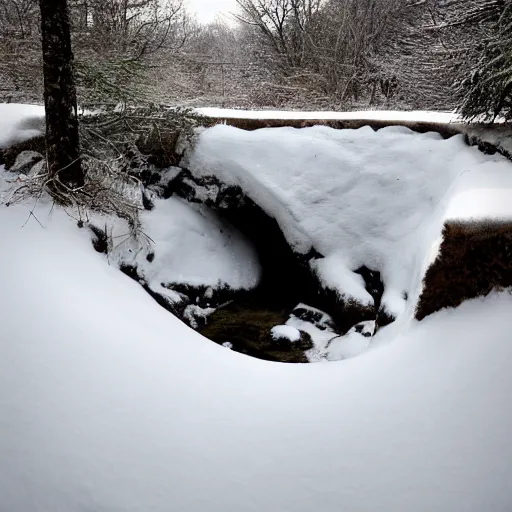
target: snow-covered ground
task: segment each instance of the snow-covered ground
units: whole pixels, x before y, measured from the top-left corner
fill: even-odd
[[[487,157],[484,161],[482,158],[478,165],[464,167],[456,183],[456,187],[450,200],[448,209],[445,215],[447,220],[461,220],[468,221],[482,219],[512,219],[512,164],[503,158],[499,157]]]
[[[114,268],[92,249],[88,234],[58,208],[52,212],[43,204],[35,214],[47,224],[44,230],[33,220],[21,229],[28,212],[23,206],[0,208],[0,279],[3,288],[0,297],[0,486],[0,510],[131,511],[292,511],[457,511],[508,511],[512,502],[512,417],[510,405],[512,343],[509,320],[512,298],[507,292],[465,303],[458,309],[437,313],[421,323],[414,322],[405,333],[355,359],[328,364],[287,365],[252,359],[211,343],[164,311],[134,282]]]
[[[380,271],[385,284],[384,307],[395,316],[404,313],[405,323],[411,317],[420,291],[423,274],[437,254],[442,226],[446,219],[507,218],[512,217],[512,165],[500,156],[487,156],[465,145],[460,135],[444,141],[437,133],[418,134],[406,128],[394,126],[375,131],[367,127],[356,130],[334,130],[323,126],[298,130],[293,128],[267,129],[249,132],[221,125],[204,131],[184,162],[196,175],[214,174],[229,184],[236,184],[278,221],[290,244],[299,252],[306,253],[313,247],[326,257],[309,262],[323,282],[347,298],[354,298],[364,305],[373,303],[361,276],[353,271],[363,265]],[[251,289],[257,284],[261,272],[253,248],[237,231],[221,222],[205,208],[173,198],[155,201],[155,210],[142,214],[145,247],[133,243],[126,223],[117,219],[92,218],[99,227],[107,226],[113,248],[108,260],[136,265],[139,273],[151,289],[175,303],[181,302],[181,296],[164,285],[177,283],[216,288]],[[329,329],[320,329],[292,316],[287,324],[311,334],[316,345],[309,353],[310,360],[335,359],[357,353],[368,347],[369,341],[358,331],[340,339]],[[42,120],[42,107],[21,105],[0,105],[4,125],[0,124],[0,145],[22,137],[26,126]],[[394,113],[396,118],[422,119],[420,113]],[[389,112],[365,112],[366,116],[388,117]],[[354,119],[359,113],[338,113]],[[201,315],[212,311],[189,311]]]
[[[132,511],[243,512],[426,511],[509,511],[512,503],[512,413],[510,405],[512,342],[509,320],[512,296],[508,291],[466,302],[456,309],[440,311],[423,321],[400,322],[380,330],[363,356],[330,364],[286,365],[249,358],[210,342],[158,306],[140,286],[120,272],[92,248],[89,233],[59,207],[52,208],[43,198],[34,211],[42,226],[28,215],[33,203],[0,208],[0,442],[0,511]],[[281,158],[286,193],[272,195],[270,206],[285,200],[289,216],[297,225],[287,233],[302,248],[316,235],[310,228],[323,217],[314,215],[310,226],[299,217],[294,197],[299,195],[312,215],[316,188],[336,197],[338,187],[349,187],[348,208],[357,213],[357,201],[372,206],[359,181],[370,180],[388,202],[374,211],[386,219],[395,216],[393,243],[415,226],[415,241],[431,248],[450,194],[454,197],[452,218],[475,216],[470,203],[496,190],[503,207],[492,211],[495,216],[509,214],[510,164],[497,157],[485,157],[463,147],[458,139],[442,142],[432,135],[418,136],[392,128],[377,137],[364,130],[342,135],[346,147],[362,147],[363,139],[373,137],[376,152],[370,157],[375,171],[357,173],[348,181],[338,176],[369,159],[338,148],[340,159],[333,152],[338,136],[324,130],[307,132],[331,158],[309,155],[301,168],[306,175],[303,189],[297,186],[302,174],[286,174],[293,166]],[[181,211],[177,202],[157,206],[155,215],[173,214],[188,222],[192,232],[180,245],[205,234],[198,210]],[[251,185],[273,187],[266,164],[251,168]],[[146,227],[161,244],[177,232],[163,221]],[[376,230],[358,218],[353,221],[370,240],[386,232],[387,220]],[[322,178],[312,182],[306,173],[327,168],[333,175],[328,191]],[[292,338],[301,320],[291,320],[277,332]],[[240,155],[231,150],[225,154],[231,172],[241,165]],[[317,239],[325,251],[339,247],[327,245],[327,226],[320,226]],[[258,163],[258,144],[248,141],[246,158]],[[298,152],[309,142],[289,134],[291,148]],[[412,201],[433,227],[423,229],[411,205]],[[353,259],[375,245],[349,237],[364,246],[350,251]],[[3,131],[0,124],[0,142],[19,138],[17,130]],[[438,164],[437,175],[422,185],[413,175],[425,177]],[[392,201],[403,201],[407,207],[401,218]],[[406,182],[392,187],[383,180],[386,172],[390,178]],[[405,157],[408,167],[393,171],[394,163]],[[409,161],[407,148],[416,148],[421,156]],[[266,139],[268,153],[277,151],[270,137]],[[318,209],[332,208],[317,195]],[[360,342],[336,349],[359,350]],[[347,226],[331,215],[335,228]],[[225,128],[208,132],[224,137]],[[237,146],[240,136],[233,135],[230,144]],[[2,173],[0,189],[8,186]],[[165,261],[175,253],[170,246]],[[385,248],[378,254],[387,262]]]
[[[343,112],[324,111],[310,112],[297,111],[253,110],[248,110],[228,109],[212,107],[198,108],[197,113],[208,117],[230,119],[230,118],[247,119],[274,120],[371,120],[421,122],[448,123],[462,122],[461,117],[452,112],[416,111],[380,111],[376,110]]]

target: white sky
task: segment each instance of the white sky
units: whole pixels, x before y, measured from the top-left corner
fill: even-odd
[[[229,13],[237,10],[236,0],[185,0],[185,5],[190,12],[195,12],[200,22],[207,23],[213,21],[217,14],[229,16]]]

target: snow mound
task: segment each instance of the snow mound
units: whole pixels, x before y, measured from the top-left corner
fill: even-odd
[[[141,214],[143,234],[137,242],[130,238],[128,226],[120,219],[96,217],[93,222],[100,227],[106,223],[110,236],[114,241],[114,246],[109,258],[121,265],[132,265],[137,267],[138,273],[153,291],[166,295],[173,301],[180,301],[179,295],[167,289],[164,285],[177,284],[216,288],[228,287],[235,290],[250,289],[256,286],[260,278],[261,270],[257,255],[248,241],[234,228],[224,222],[208,209],[200,205],[194,205],[175,197],[164,200],[154,200],[154,208]],[[146,242],[141,245],[140,239]]]
[[[437,134],[420,134],[403,127],[387,127],[376,132],[370,128],[337,130],[321,126],[300,129],[290,128],[274,128],[246,131],[220,124],[200,133],[196,144],[182,163],[197,176],[214,175],[227,184],[237,185],[270,216],[276,219],[288,242],[297,253],[306,254],[312,247],[324,257],[310,260],[310,264],[324,285],[337,291],[340,295],[364,305],[373,303],[373,299],[365,288],[363,279],[353,271],[363,266],[380,272],[385,286],[382,304],[385,310],[396,317],[405,310],[406,297],[414,297],[421,278],[419,274],[432,245],[440,235],[446,208],[454,191],[460,189],[454,184],[459,176],[466,173],[484,179],[494,172],[494,181],[500,183],[505,172],[511,175],[512,165],[501,157],[483,155],[475,148],[467,147],[461,135],[444,140]]]
[[[45,111],[43,106],[22,104],[4,104],[0,103],[0,148],[9,146],[14,143],[22,142],[29,139],[43,134],[44,127]]]
[[[295,328],[288,325],[280,325],[272,328],[271,331],[271,335],[274,340],[285,339],[294,342],[298,341],[301,337],[299,330]]]
[[[512,164],[507,160],[499,155],[487,157],[476,165],[466,166],[458,180],[445,216],[447,220],[468,221],[486,219],[512,219]]]
[[[372,340],[371,339],[375,332],[375,321],[365,321],[353,327],[346,335],[336,337],[330,342],[326,350],[326,358],[330,361],[336,361],[356,357],[369,348]]]

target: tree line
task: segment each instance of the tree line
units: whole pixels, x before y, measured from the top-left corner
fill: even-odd
[[[498,115],[510,115],[512,26],[511,0],[237,0],[240,8],[232,15],[237,24],[219,21],[203,26],[188,13],[186,0],[68,0],[71,35],[76,61],[77,90],[81,104],[155,101],[164,103],[209,104],[251,108],[350,109],[385,108],[426,109],[458,109],[467,118],[483,115],[488,121]],[[0,0],[0,78],[6,90],[0,92],[4,98],[16,101],[25,97],[33,101],[41,96],[40,16],[37,0]]]
[[[18,92],[28,94],[44,83],[47,129],[46,139],[49,182],[64,195],[83,186],[84,178],[80,155],[77,105],[102,107],[158,102],[173,85],[173,75],[190,78],[186,85],[193,95],[199,82],[198,77],[211,67],[221,68],[222,103],[237,95],[226,85],[226,72],[236,69],[235,89],[250,89],[250,96],[258,98],[259,106],[350,109],[379,106],[409,108],[456,108],[468,120],[493,121],[499,116],[512,121],[512,0],[238,0],[237,27],[218,22],[202,27],[187,14],[185,0],[0,0],[0,11],[3,22],[0,26],[0,75]]]

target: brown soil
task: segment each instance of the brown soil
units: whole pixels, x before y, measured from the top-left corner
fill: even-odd
[[[416,310],[416,318],[420,320],[444,307],[456,307],[466,300],[480,296],[485,296],[493,290],[512,287],[512,222],[501,222],[481,221],[469,223],[453,222],[445,224],[443,235],[444,237],[438,258],[428,270],[424,279],[424,288]]]

